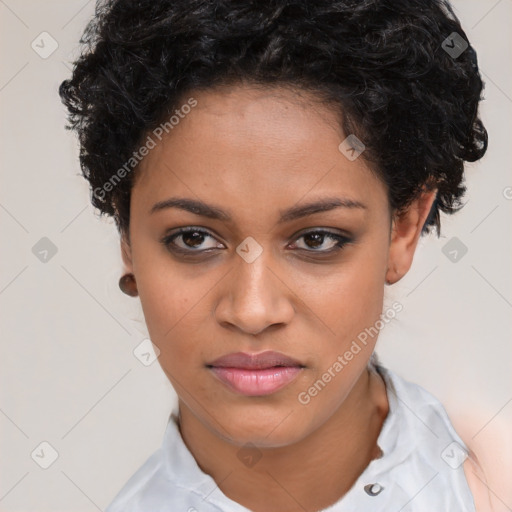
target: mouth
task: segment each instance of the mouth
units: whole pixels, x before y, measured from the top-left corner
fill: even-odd
[[[241,352],[228,354],[217,359],[206,366],[213,374],[231,390],[246,396],[261,396],[273,394],[291,383],[305,367],[296,360],[278,352],[267,351],[257,354],[250,354]]]

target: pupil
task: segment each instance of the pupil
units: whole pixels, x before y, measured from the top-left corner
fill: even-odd
[[[204,236],[197,232],[189,232],[184,235],[184,240],[187,245],[192,245],[190,246],[196,247],[197,245],[201,245],[201,240]],[[193,242],[189,244],[188,240],[194,237],[196,241],[195,245]]]
[[[306,235],[306,239],[314,239],[312,244],[307,244],[313,247],[317,247],[322,245],[323,241],[324,235],[320,233],[316,233],[312,234]]]

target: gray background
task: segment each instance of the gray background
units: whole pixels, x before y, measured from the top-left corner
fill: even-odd
[[[1,157],[0,221],[2,241],[2,263],[0,273],[1,341],[0,423],[1,444],[0,471],[0,511],[102,511],[134,471],[160,446],[167,418],[175,396],[157,362],[146,367],[132,352],[147,336],[138,300],[124,296],[116,286],[123,269],[114,223],[99,219],[90,205],[87,184],[79,175],[78,146],[73,134],[64,130],[65,112],[57,93],[58,84],[70,75],[70,63],[78,54],[78,40],[94,9],[94,1],[70,1],[0,0],[1,67],[0,71]],[[490,135],[489,152],[480,163],[467,165],[467,204],[457,216],[442,219],[442,238],[432,236],[422,239],[410,273],[395,286],[387,288],[386,305],[398,299],[405,308],[381,333],[377,351],[384,363],[409,380],[421,384],[443,402],[461,436],[478,455],[488,479],[496,510],[512,510],[510,483],[512,475],[512,350],[511,221],[512,217],[511,134],[512,107],[510,26],[512,19],[512,0],[459,0],[453,3],[472,44],[476,47],[486,87],[481,113]],[[446,244],[465,244],[468,252],[454,263],[447,255]],[[50,463],[51,449],[39,443],[48,441],[59,456],[46,470],[39,466]],[[40,33],[47,31],[59,47],[47,57],[53,41]],[[44,253],[47,237],[57,252]]]

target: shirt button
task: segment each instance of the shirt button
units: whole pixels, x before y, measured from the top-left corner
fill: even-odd
[[[370,496],[374,497],[381,493],[384,489],[385,488],[378,483],[373,483],[375,484],[369,484],[364,487],[365,492]]]

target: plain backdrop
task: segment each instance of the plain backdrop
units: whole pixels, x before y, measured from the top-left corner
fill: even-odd
[[[98,217],[90,205],[88,186],[80,174],[76,136],[64,130],[65,111],[56,92],[61,81],[70,76],[70,63],[78,56],[78,38],[94,11],[94,1],[74,0],[0,0],[0,30],[1,186],[0,193],[1,259],[0,282],[1,332],[0,431],[0,511],[77,512],[104,510],[124,483],[160,445],[175,394],[157,362],[145,367],[133,352],[147,336],[139,301],[123,295],[116,286],[122,270],[118,239],[114,224]],[[486,474],[496,510],[512,510],[512,348],[511,222],[512,218],[511,133],[512,107],[510,26],[512,22],[512,0],[459,0],[453,3],[473,46],[477,49],[486,89],[480,112],[490,135],[489,151],[481,162],[467,166],[466,206],[454,217],[442,216],[442,237],[433,234],[421,240],[411,271],[398,284],[386,288],[386,305],[399,300],[405,309],[380,334],[377,351],[383,363],[404,377],[423,386],[443,402],[462,438],[477,454]],[[453,243],[459,257],[453,262]]]

